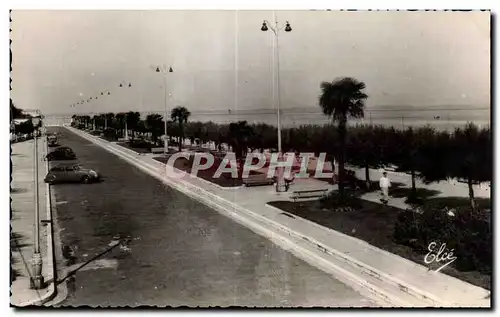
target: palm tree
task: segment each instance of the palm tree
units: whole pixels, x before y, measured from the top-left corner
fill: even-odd
[[[364,118],[364,113],[365,101],[368,97],[362,90],[366,87],[365,83],[349,77],[345,77],[329,82],[322,82],[320,87],[322,92],[319,98],[319,104],[324,114],[331,118],[333,122],[339,122],[337,126],[340,144],[340,153],[338,154],[339,164],[339,193],[341,200],[344,196],[344,172],[347,129],[347,122],[348,118]]]
[[[184,134],[184,127],[188,120],[191,114],[188,109],[184,107],[179,106],[172,109],[171,114],[171,118],[173,121],[178,123],[179,129],[179,152],[183,151],[182,150],[182,146],[185,135]]]

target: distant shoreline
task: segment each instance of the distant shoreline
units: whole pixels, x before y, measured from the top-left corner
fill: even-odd
[[[456,128],[465,126],[469,121],[480,127],[492,126],[488,111],[488,117],[471,114],[469,117],[463,116],[448,119],[448,115],[435,115],[441,117],[437,120],[432,117],[427,118],[404,116],[389,118],[382,118],[373,116],[358,120],[349,119],[348,125],[352,127],[358,125],[379,125],[387,127],[393,127],[396,129],[405,129],[409,127],[422,127],[428,125],[432,126],[437,130],[452,130]],[[232,122],[242,121],[246,121],[250,124],[265,124],[275,127],[277,126],[277,116],[274,114],[260,115],[247,114],[243,115],[236,114],[232,115],[208,115],[204,116],[198,115],[193,115],[188,122],[212,122],[218,124],[228,124]],[[333,122],[325,116],[320,114],[302,115],[295,117],[286,114],[281,116],[281,122],[282,128],[291,128],[306,125],[311,125],[324,126]],[[49,115],[45,115],[47,124],[66,123],[70,123],[71,119],[71,115],[64,115],[53,118]],[[142,119],[145,119],[145,113],[140,111]],[[158,114],[162,115],[161,110]]]

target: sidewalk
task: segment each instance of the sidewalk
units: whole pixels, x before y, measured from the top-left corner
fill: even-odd
[[[261,226],[262,231],[270,239],[279,243],[285,240],[291,241],[296,245],[289,247],[294,251],[302,253],[300,257],[307,258],[317,266],[331,272],[354,288],[367,290],[395,306],[422,307],[428,306],[441,307],[491,307],[491,300],[487,298],[489,291],[438,272],[430,271],[425,267],[375,247],[365,242],[298,217],[291,217],[280,210],[266,204],[270,201],[288,200],[290,192],[277,194],[272,186],[243,188],[234,190],[226,190],[218,188],[196,178],[185,176],[181,179],[168,177],[170,168],[148,156],[139,156],[116,145],[71,129],[80,135],[99,144],[113,153],[125,159],[185,193],[203,201],[208,205],[223,211],[239,222],[251,227]],[[295,184],[291,191],[303,186],[308,189],[319,188],[333,188],[333,185],[310,179]]]
[[[55,294],[55,289],[53,281],[54,273],[52,250],[52,245],[51,225],[40,224],[40,251],[43,259],[42,274],[48,286],[41,290],[30,289],[30,277],[32,269],[31,263],[34,245],[34,164],[34,140],[12,144],[12,159],[11,206],[11,236],[10,240],[11,258],[11,267],[14,277],[11,287],[11,305],[17,306],[40,305],[51,299]],[[47,187],[43,181],[46,173],[46,162],[42,159],[46,154],[46,145],[45,138],[38,138],[38,148],[39,168],[38,172],[39,184],[39,218],[41,222],[50,218],[50,212]]]

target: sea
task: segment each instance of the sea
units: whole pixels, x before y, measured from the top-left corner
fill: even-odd
[[[469,121],[480,127],[487,127],[491,125],[491,112],[489,107],[469,109],[465,107],[456,107],[440,108],[434,107],[432,108],[418,108],[410,110],[401,110],[401,108],[369,110],[365,110],[364,118],[360,119],[349,119],[349,125],[364,124],[370,124],[388,126],[392,126],[397,129],[404,129],[410,127],[417,127],[429,125],[433,127],[437,130],[452,130],[458,127],[464,127]],[[275,126],[277,125],[278,119],[276,112],[271,109],[265,110],[252,110],[235,112],[223,111],[192,112],[189,122],[197,121],[206,122],[211,121],[215,123],[224,124],[245,120],[250,124],[264,123]],[[308,111],[297,109],[283,109],[280,113],[280,120],[283,128],[296,127],[303,125],[322,125],[332,123],[330,119],[318,111]],[[46,121],[47,125],[68,123],[71,122],[71,115],[46,115]],[[149,113],[155,113],[162,114],[162,111],[145,111],[140,113],[144,120]]]

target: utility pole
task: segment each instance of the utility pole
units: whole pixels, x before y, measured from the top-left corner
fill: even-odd
[[[158,73],[162,73],[163,75],[164,100],[164,134],[165,132],[164,141],[164,155],[166,156],[168,153],[168,136],[167,123],[168,119],[167,100],[168,98],[167,93],[167,73],[173,73],[173,67],[169,67],[168,71],[167,69],[162,69],[161,70],[159,66],[157,66],[156,71]]]
[[[37,140],[38,136],[38,127],[41,121],[40,115],[39,113],[37,117],[32,118],[32,122],[35,128],[34,132],[34,198],[35,202],[34,209],[34,245],[32,261],[32,275],[30,278],[30,288],[38,290],[39,289],[43,289],[45,285],[44,282],[44,278],[42,275],[42,264],[43,264],[41,255],[40,250],[39,231],[40,227],[39,212],[39,183],[38,160],[38,144]]]

